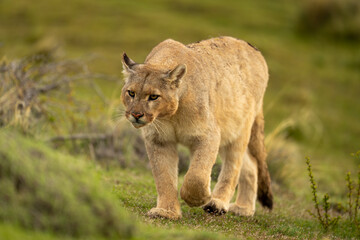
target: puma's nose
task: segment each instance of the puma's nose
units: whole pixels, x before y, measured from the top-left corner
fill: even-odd
[[[137,120],[141,118],[141,117],[145,115],[143,113],[133,112],[130,114]]]

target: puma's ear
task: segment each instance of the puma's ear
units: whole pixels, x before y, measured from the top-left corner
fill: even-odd
[[[136,63],[131,59],[128,57],[126,53],[123,53],[122,61],[123,67],[123,72],[124,74],[129,73],[130,73],[134,72],[133,67],[138,63]]]
[[[172,70],[168,73],[165,79],[170,82],[173,83],[175,83],[176,87],[178,87],[182,78],[186,74],[187,68],[185,64],[179,64]]]

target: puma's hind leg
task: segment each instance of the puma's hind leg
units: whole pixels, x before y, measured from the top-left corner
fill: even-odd
[[[239,177],[242,165],[243,158],[246,151],[247,141],[248,137],[244,136],[243,138],[239,138],[231,143],[225,146],[220,148],[220,156],[223,162],[221,171],[216,185],[212,194],[211,199],[203,208],[206,212],[211,213],[217,215],[221,215],[226,213],[229,209],[229,205],[230,201],[234,194],[237,184],[238,186]]]
[[[258,182],[257,180],[258,176],[256,159],[254,159],[248,151],[247,151],[244,157],[238,185],[238,190],[236,199],[235,203],[231,203],[228,210],[236,215],[243,216],[253,216],[255,212],[255,206],[257,195]]]

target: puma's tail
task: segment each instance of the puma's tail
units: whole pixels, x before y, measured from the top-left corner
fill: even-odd
[[[273,197],[271,187],[271,180],[266,161],[266,156],[267,156],[265,147],[264,138],[264,119],[262,111],[258,116],[256,116],[255,120],[252,127],[250,141],[248,146],[250,151],[251,155],[256,159],[258,168],[258,188],[257,195],[258,199],[263,206],[272,209],[273,205]]]

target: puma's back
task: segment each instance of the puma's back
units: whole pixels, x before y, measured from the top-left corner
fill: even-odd
[[[255,48],[246,42],[230,37],[220,37],[186,45],[173,40],[165,40],[154,48],[147,57],[144,64],[148,64],[165,71],[173,68],[180,64],[186,64],[187,68],[187,73],[182,79],[183,87],[179,90],[186,92],[185,96],[180,101],[185,103],[180,105],[179,117],[181,118],[182,112],[189,118],[199,120],[207,117],[209,111],[215,116],[221,129],[222,134],[222,145],[237,137],[244,126],[243,116],[250,114],[254,117],[262,106],[262,102],[268,79],[268,71],[266,63],[260,52]]]

